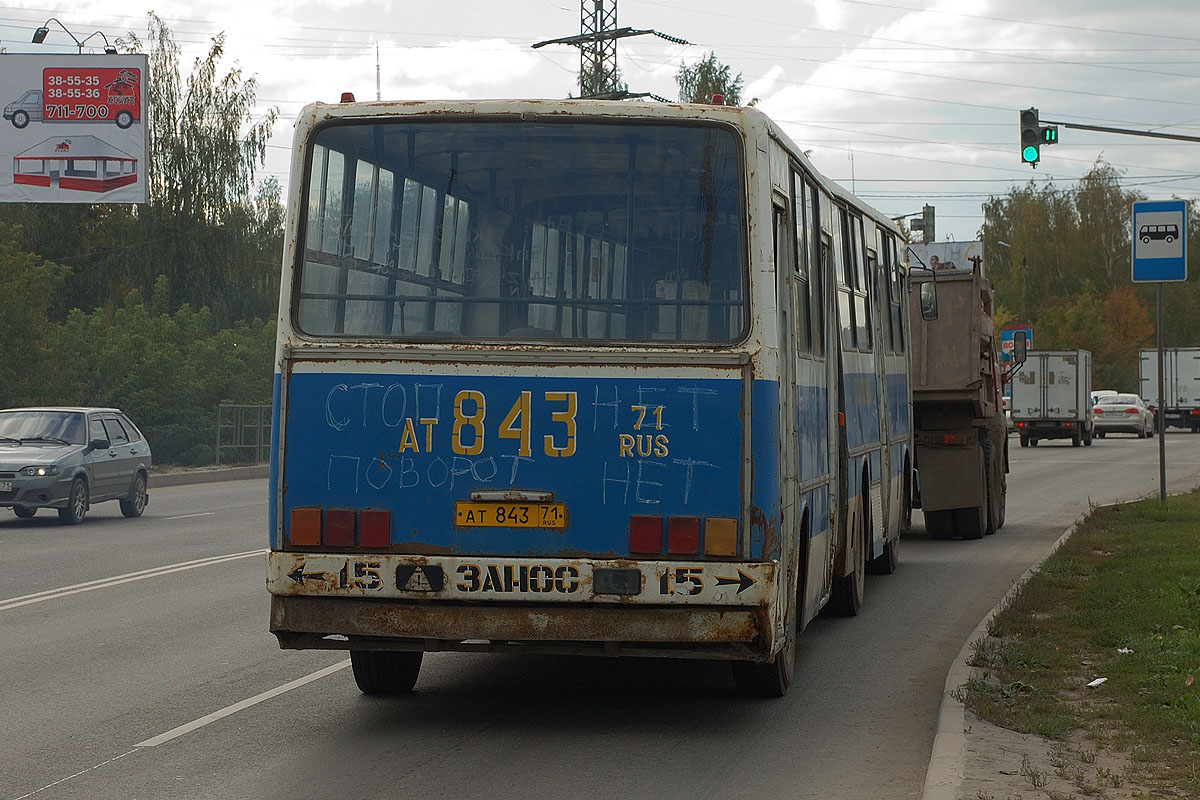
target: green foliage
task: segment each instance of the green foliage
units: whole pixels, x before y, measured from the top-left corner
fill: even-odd
[[[1154,344],[1153,287],[1131,285],[1130,207],[1141,195],[1121,189],[1119,170],[1098,160],[1073,190],[1063,190],[1050,183],[1038,187],[1031,182],[985,204],[982,235],[985,251],[993,256],[989,270],[1005,324],[1024,321],[1033,325],[1035,349],[1082,348],[1093,353],[1093,387],[1138,392],[1138,349]],[[1200,345],[1200,317],[1193,312],[1200,298],[1191,283],[1168,286],[1164,327],[1168,345]],[[1188,234],[1200,245],[1200,225],[1193,224]]]
[[[731,67],[717,61],[714,51],[709,54],[691,67],[681,63],[675,79],[679,89],[679,101],[685,103],[710,103],[713,95],[719,94],[724,96],[725,102],[731,105],[739,105],[741,99],[742,75],[731,76]]]

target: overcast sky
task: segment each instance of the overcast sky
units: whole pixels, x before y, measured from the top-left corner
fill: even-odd
[[[891,216],[913,214],[927,203],[936,207],[938,240],[970,240],[978,236],[983,201],[1031,180],[1069,188],[1100,157],[1125,173],[1124,184],[1154,199],[1200,196],[1200,144],[1062,129],[1058,146],[1044,148],[1038,170],[1019,163],[1018,109],[1036,106],[1043,119],[1200,136],[1200,4],[1195,0],[753,0],[618,0],[617,25],[654,30],[693,43],[685,47],[650,35],[620,40],[617,66],[630,89],[676,99],[675,72],[710,51],[744,78],[743,100],[755,99],[809,154],[818,168]],[[345,90],[362,99],[375,99],[377,54],[383,100],[505,97],[560,98],[577,92],[578,50],[561,45],[532,50],[531,43],[580,33],[580,0],[407,0],[392,2],[281,0],[196,0],[139,6],[135,0],[63,1],[51,9],[40,3],[0,4],[0,46],[10,53],[77,52],[73,40],[54,24],[44,45],[30,44],[33,30],[53,15],[80,39],[99,29],[112,41],[131,29],[144,37],[148,10],[164,19],[183,48],[185,70],[219,31],[227,34],[226,68],[236,65],[259,80],[259,105],[281,111],[265,171],[286,182],[292,122],[305,102],[336,101]]]

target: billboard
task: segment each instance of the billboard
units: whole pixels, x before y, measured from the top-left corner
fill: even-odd
[[[5,54],[0,79],[0,202],[67,203],[144,203],[147,197],[146,163],[147,141],[146,100],[147,60],[146,55],[47,55]]]
[[[983,258],[983,247],[981,241],[971,241],[961,242],[945,241],[926,244],[912,243],[908,245],[910,268],[918,268],[923,265],[932,269],[973,269],[974,265],[973,258]]]

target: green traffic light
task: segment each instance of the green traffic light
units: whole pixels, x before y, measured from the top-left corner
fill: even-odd
[[[1032,163],[1038,160],[1039,156],[1039,151],[1037,147],[1033,146],[1025,146],[1022,151],[1022,158],[1025,163]]]

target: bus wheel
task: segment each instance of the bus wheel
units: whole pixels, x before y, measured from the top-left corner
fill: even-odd
[[[776,698],[785,696],[793,678],[795,666],[795,644],[796,634],[794,629],[788,633],[787,643],[776,655],[771,663],[740,661],[731,662],[733,678],[739,692],[748,697]]]
[[[361,692],[370,695],[393,695],[406,694],[412,691],[418,677],[422,661],[423,653],[419,651],[382,651],[350,650],[352,669],[355,681]]]
[[[887,526],[885,520],[885,541],[881,555],[868,561],[866,566],[871,574],[895,574],[899,561],[899,553],[900,537],[898,531],[895,539],[886,540]],[[868,542],[873,541],[873,534],[869,533],[863,539]],[[869,512],[866,518],[870,519]]]
[[[858,542],[854,555],[854,565],[851,574],[833,579],[832,594],[828,607],[831,613],[836,616],[855,616],[862,607],[865,593],[866,551],[868,544],[863,533],[865,525],[861,521],[855,532]]]

